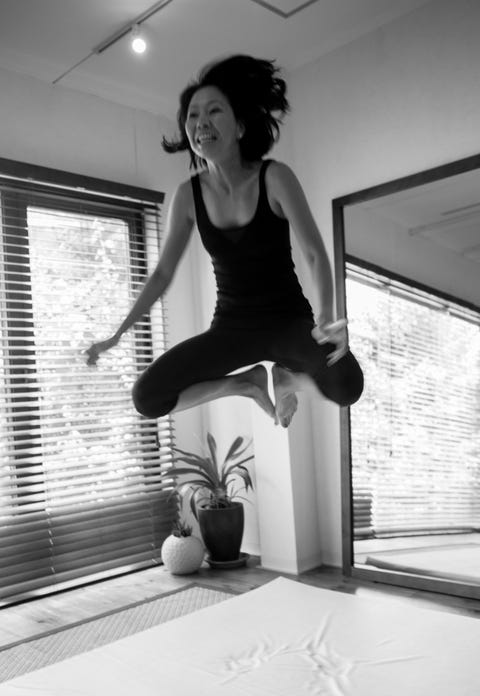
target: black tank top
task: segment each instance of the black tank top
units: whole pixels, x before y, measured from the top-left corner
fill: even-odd
[[[204,203],[198,174],[191,178],[194,198],[197,226],[204,246],[211,258],[217,284],[217,301],[212,326],[221,324],[258,326],[270,321],[284,321],[288,319],[303,317],[313,320],[311,305],[304,296],[295,271],[292,256],[288,221],[277,216],[271,209],[268,201],[265,183],[265,172],[270,160],[263,160],[259,174],[259,197],[256,211],[252,220],[246,225],[224,229],[216,227],[210,220]]]

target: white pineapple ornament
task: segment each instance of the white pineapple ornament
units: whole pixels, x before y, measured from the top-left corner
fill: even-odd
[[[161,549],[161,558],[167,570],[173,574],[178,575],[184,575],[196,572],[200,567],[203,561],[205,550],[204,546],[201,540],[192,534],[192,527],[180,521],[175,526],[170,536],[165,539]]]

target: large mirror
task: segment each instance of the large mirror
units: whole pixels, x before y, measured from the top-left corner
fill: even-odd
[[[456,595],[480,598],[480,156],[474,156],[333,200],[335,251],[339,309],[348,316],[351,348],[365,371],[366,388],[362,400],[342,414],[342,459],[344,571],[348,575]]]

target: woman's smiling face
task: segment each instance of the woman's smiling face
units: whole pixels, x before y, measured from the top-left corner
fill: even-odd
[[[238,140],[242,133],[241,125],[237,121],[229,101],[219,89],[213,86],[198,88],[191,100],[188,109],[185,127],[190,146],[195,154],[208,161],[219,161],[232,153],[232,148],[239,152]]]

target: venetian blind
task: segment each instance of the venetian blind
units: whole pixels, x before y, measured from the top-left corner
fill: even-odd
[[[0,598],[4,602],[160,562],[160,545],[169,533],[176,510],[169,486],[162,475],[172,460],[173,429],[170,418],[146,419],[135,412],[130,393],[136,377],[165,346],[166,332],[165,308],[160,302],[110,351],[102,355],[96,367],[87,367],[83,351],[94,341],[111,336],[124,318],[147,274],[153,269],[159,251],[161,194],[35,168],[27,169],[30,177],[10,175],[18,169],[25,175],[25,166],[3,161],[10,173],[0,177],[1,234],[0,257],[0,558]],[[46,171],[49,184],[41,179]]]
[[[351,446],[355,537],[400,535],[480,529],[480,313],[427,292],[421,291],[376,272],[348,263],[346,293],[351,348],[365,371],[365,394],[351,410]]]

